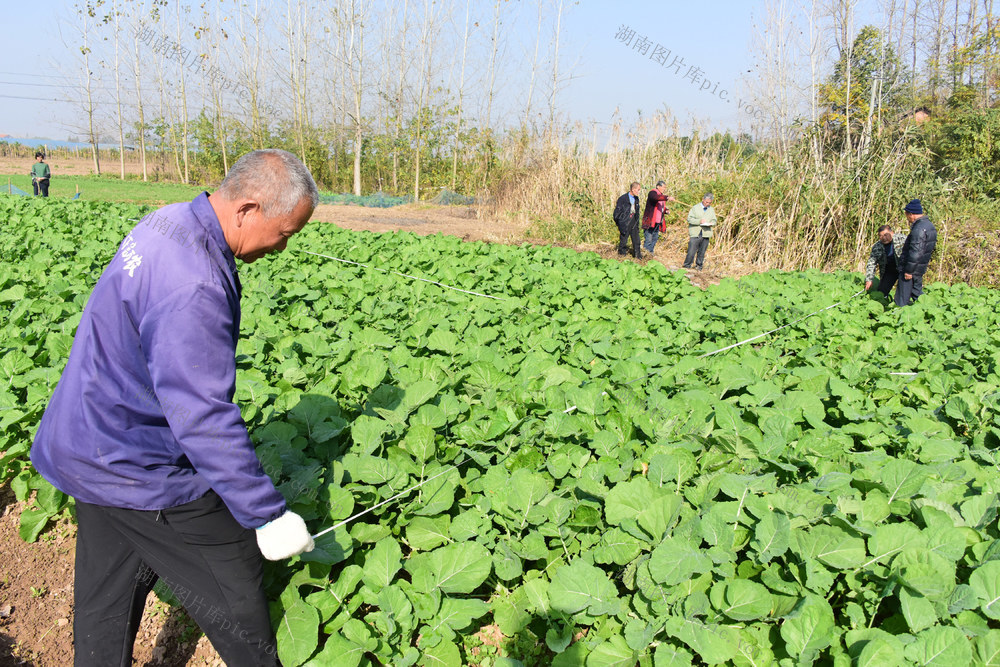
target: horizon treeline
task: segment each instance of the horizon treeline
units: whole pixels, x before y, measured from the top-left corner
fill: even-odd
[[[266,0],[196,4],[161,0],[93,0],[78,5],[75,36],[81,77],[78,91],[88,137],[113,134],[122,148],[135,145],[145,179],[148,147],[153,146],[162,171],[182,182],[218,182],[238,156],[257,147],[280,146],[300,155],[323,188],[360,194],[378,191],[426,200],[443,187],[479,197],[491,214],[519,217],[555,240],[605,241],[615,232],[608,222],[610,205],[633,179],[648,185],[661,178],[689,198],[714,189],[725,223],[715,245],[765,266],[792,268],[857,263],[879,223],[899,223],[898,202],[921,196],[938,216],[951,218],[956,228],[989,226],[1000,190],[1000,29],[990,0],[765,0],[747,31],[753,62],[741,85],[757,110],[729,132],[695,118],[682,124],[667,104],[629,124],[618,113],[598,136],[594,123],[570,119],[559,95],[574,71],[560,60],[560,39],[572,1],[408,0],[390,4],[363,0]],[[618,26],[600,26],[613,40]]]

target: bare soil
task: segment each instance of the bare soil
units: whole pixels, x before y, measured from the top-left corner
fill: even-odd
[[[61,151],[46,157],[46,162],[49,166],[54,177],[61,176],[86,176],[95,174],[92,158],[78,156]],[[0,156],[0,174],[20,173],[29,174],[34,158],[18,158],[6,156]],[[102,160],[101,167],[103,173],[120,174],[120,167],[118,161],[109,162]],[[126,174],[141,174],[141,163],[133,162],[126,158],[125,167]],[[148,172],[152,173],[153,165],[151,161],[147,166]]]
[[[18,533],[19,517],[26,504],[16,502],[8,486],[0,487],[0,667],[64,667],[72,664],[73,583],[76,526],[67,519],[47,529],[38,542],[29,544],[22,541]],[[182,609],[169,607],[152,592],[147,600],[143,619],[135,644],[134,665],[148,667],[223,666],[222,660]]]
[[[386,209],[336,205],[319,205],[311,220],[331,223],[343,228],[357,231],[388,232],[410,232],[420,235],[444,234],[456,236],[466,241],[481,241],[519,245],[524,243],[550,245],[552,241],[530,237],[527,224],[486,218],[473,207],[455,206],[437,206],[425,204],[408,204]],[[574,245],[556,244],[582,251],[592,251],[604,258],[643,263],[654,261],[664,264],[668,269],[677,270],[681,268],[685,257],[688,238],[686,225],[682,230],[679,226],[661,235],[654,258],[643,250],[643,259],[636,260],[630,256],[618,256],[616,244],[608,243]],[[724,276],[738,277],[753,272],[745,264],[726,257],[714,257],[711,246],[706,254],[706,268],[703,272],[688,271],[687,275],[693,284],[703,288],[716,283]]]
[[[525,225],[481,218],[475,208],[460,206],[439,206],[420,203],[403,205],[385,209],[354,206],[321,204],[313,214],[312,221],[332,223],[346,229],[358,231],[386,232],[407,231],[420,235],[441,234],[453,235],[467,241],[483,241],[505,243],[513,243],[524,239]]]

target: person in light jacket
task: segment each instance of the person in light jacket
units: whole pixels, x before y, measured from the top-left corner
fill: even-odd
[[[895,294],[895,303],[899,306],[909,305],[917,300],[922,293],[923,278],[936,245],[937,236],[935,227],[923,210],[920,199],[912,199],[903,210],[911,227],[902,249],[901,274]]]
[[[888,295],[898,279],[899,273],[899,266],[905,241],[907,235],[903,233],[895,233],[890,225],[883,225],[878,230],[879,240],[872,246],[865,273],[865,290],[870,291],[877,275],[880,279],[876,289],[884,294]]]
[[[699,272],[703,269],[705,253],[717,221],[716,214],[712,205],[714,198],[713,193],[706,193],[703,197],[701,202],[692,207],[688,214],[689,236],[688,248],[684,263],[682,268],[691,268],[693,262]]]

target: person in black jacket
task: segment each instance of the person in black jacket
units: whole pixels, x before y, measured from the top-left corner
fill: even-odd
[[[631,182],[630,191],[618,197],[613,215],[613,219],[618,227],[620,235],[618,249],[618,255],[625,255],[628,251],[627,247],[629,238],[631,238],[633,253],[636,258],[641,258],[639,224],[640,210],[641,206],[639,198],[641,184],[637,182]]]
[[[900,263],[900,276],[895,295],[895,303],[899,306],[905,306],[916,301],[922,293],[923,277],[936,245],[937,236],[935,227],[924,212],[919,199],[913,199],[906,206],[904,210],[911,229],[904,243]]]

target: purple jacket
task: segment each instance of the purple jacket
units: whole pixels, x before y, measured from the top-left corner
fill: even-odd
[[[254,529],[283,514],[286,502],[260,466],[238,407],[232,401],[235,390],[235,354],[239,329],[241,288],[234,259],[206,192],[189,203],[173,204],[146,216],[127,236],[98,281],[82,315],[67,364],[39,426],[30,456],[36,469],[57,488],[85,503],[141,510],[164,509],[192,501],[214,488],[241,525]]]

